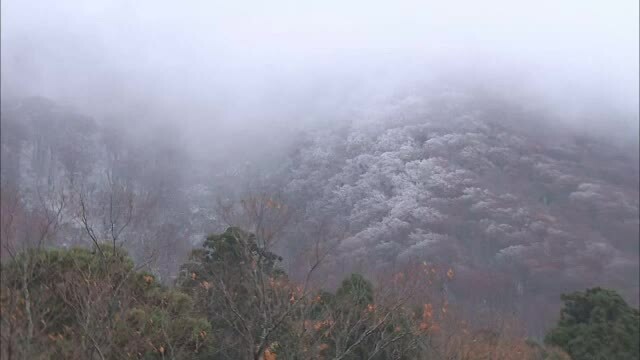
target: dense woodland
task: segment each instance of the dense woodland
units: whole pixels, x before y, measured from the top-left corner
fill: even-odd
[[[585,130],[559,126],[551,115],[498,100],[452,93],[433,98],[405,97],[380,108],[354,113],[352,119],[331,122],[324,128],[301,129],[275,149],[260,149],[259,139],[235,143],[210,135],[218,152],[202,156],[177,129],[159,126],[137,129],[126,122],[91,117],[43,98],[3,99],[1,118],[1,208],[2,292],[1,303],[2,359],[457,359],[638,359],[639,179],[637,138],[608,139]],[[255,150],[237,149],[250,141]]]

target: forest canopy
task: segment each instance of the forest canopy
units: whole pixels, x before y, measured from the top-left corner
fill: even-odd
[[[450,313],[445,299],[431,298],[429,303],[418,305],[426,293],[418,294],[402,274],[396,274],[395,281],[379,288],[359,274],[348,276],[334,292],[302,286],[290,280],[278,266],[280,258],[257,244],[254,235],[237,228],[228,228],[224,233],[209,236],[202,247],[194,250],[182,268],[179,280],[172,286],[160,285],[155,277],[135,266],[124,250],[103,244],[103,250],[80,248],[30,250],[2,264],[2,358],[95,359],[373,359],[461,358],[480,359],[490,354],[501,359],[569,359],[560,349],[542,346],[515,335],[505,328],[501,334],[484,328],[474,330]],[[436,268],[425,265],[419,269],[430,283],[451,280],[451,273],[438,278]],[[637,311],[619,307],[621,303],[609,307],[610,312],[634,312],[635,320],[625,325],[632,331],[637,322]],[[622,338],[616,348],[621,359],[633,351]],[[555,329],[546,341],[566,348]],[[566,309],[558,328],[566,327]],[[614,292],[606,292],[611,298],[620,299]]]

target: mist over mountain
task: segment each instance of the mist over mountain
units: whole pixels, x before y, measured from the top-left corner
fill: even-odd
[[[173,287],[193,261],[192,251],[212,242],[206,236],[226,231],[236,205],[259,197],[269,209],[286,209],[288,217],[268,250],[278,253],[290,280],[305,283],[310,254],[324,253],[311,283],[318,288],[337,289],[351,273],[360,273],[376,286],[387,286],[376,279],[420,266],[440,266],[450,279],[433,289],[477,326],[494,327],[495,314],[510,314],[521,320],[529,336],[541,339],[557,319],[561,294],[603,285],[616,291],[635,308],[640,302],[640,191],[638,85],[638,2],[624,1],[611,5],[595,1],[537,2],[533,4],[454,2],[449,4],[409,1],[392,6],[368,2],[302,4],[295,2],[196,2],[183,6],[162,2],[59,2],[48,4],[30,1],[2,1],[1,161],[2,261],[15,256],[6,249],[96,247],[104,241],[126,248],[135,263],[164,285]]]
[[[637,301],[638,285],[638,152],[634,145],[608,142],[604,139],[549,125],[549,115],[525,110],[512,104],[484,99],[479,103],[472,97],[443,96],[427,102],[415,97],[401,101],[375,121],[319,132],[304,138],[287,167],[285,192],[304,208],[304,219],[312,224],[324,221],[344,231],[332,270],[388,273],[404,263],[425,261],[455,264],[458,276],[451,293],[457,300],[480,308],[505,306],[526,316],[528,325],[544,329],[541,304],[549,304],[554,294],[599,283],[610,284]],[[536,122],[535,129],[523,126]]]
[[[140,259],[154,251],[157,255],[152,268],[170,279],[187,250],[201,241],[205,234],[225,226],[215,212],[219,199],[239,199],[250,194],[277,194],[295,211],[295,220],[284,232],[278,246],[290,269],[304,268],[300,255],[310,246],[317,230],[336,242],[324,270],[324,285],[334,286],[343,275],[356,271],[371,276],[391,272],[413,263],[427,262],[444,264],[456,270],[458,280],[447,290],[454,302],[476,310],[480,319],[484,311],[513,311],[524,318],[533,333],[544,333],[553,317],[540,317],[541,313],[553,314],[560,293],[605,283],[623,293],[631,303],[638,303],[638,186],[639,179],[637,143],[557,125],[552,114],[534,110],[498,98],[453,92],[435,96],[400,98],[378,108],[354,113],[351,121],[326,122],[332,126],[302,130],[267,156],[242,149],[248,145],[236,143],[245,161],[239,161],[234,147],[226,149],[236,157],[225,160],[226,152],[204,159],[194,156],[180,130],[154,128],[143,137],[128,128],[94,120],[39,98],[2,103],[3,138],[2,177],[5,189],[14,184],[36,205],[37,194],[47,188],[90,188],[96,205],[116,183],[136,195],[135,222],[120,238]],[[65,246],[87,242],[82,227],[69,220],[67,230],[60,233],[57,241]],[[98,220],[105,209],[95,208],[94,214]]]

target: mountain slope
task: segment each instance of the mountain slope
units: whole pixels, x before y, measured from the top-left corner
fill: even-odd
[[[453,102],[401,104],[375,121],[367,121],[309,134],[300,143],[285,171],[288,182],[285,190],[304,211],[306,223],[322,221],[347,234],[340,243],[332,268],[340,271],[387,272],[410,262],[427,261],[447,264],[456,270],[457,281],[450,293],[459,302],[478,308],[497,308],[522,312],[532,328],[541,330],[545,325],[539,315],[542,307],[554,306],[560,292],[602,284],[621,290],[636,304],[638,300],[638,173],[637,148],[607,142],[592,135],[580,134],[573,129],[554,126],[542,114],[457,100]]]

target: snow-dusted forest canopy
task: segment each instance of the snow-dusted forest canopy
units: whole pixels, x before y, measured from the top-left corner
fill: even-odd
[[[183,4],[148,0],[102,2],[2,0],[0,139],[0,258],[3,272],[0,311],[3,344],[0,356],[87,359],[153,358],[348,359],[475,359],[462,353],[492,354],[489,359],[565,359],[557,346],[578,360],[585,348],[625,360],[628,343],[578,336],[583,342],[570,341],[565,330],[574,325],[558,315],[574,312],[571,301],[599,301],[624,315],[605,324],[628,335],[637,333],[637,308],[640,302],[640,198],[638,1],[539,1],[528,4],[505,1],[399,1],[396,5],[368,1],[307,3],[290,1],[196,1]],[[524,341],[540,341],[549,333],[545,346]]]
[[[27,207],[38,205],[42,198],[62,192],[84,197],[96,232],[101,239],[110,238],[112,216],[117,228],[129,222],[118,238],[139,260],[153,254],[152,270],[169,282],[190,248],[200,243],[206,234],[220,229],[225,225],[217,214],[218,203],[254,194],[275,194],[293,210],[295,221],[290,222],[277,245],[291,270],[305,267],[295,261],[313,242],[317,231],[334,240],[334,248],[323,271],[328,286],[335,286],[346,273],[359,272],[373,277],[424,261],[454,268],[457,280],[446,289],[452,299],[480,316],[485,311],[512,311],[524,317],[531,330],[542,333],[554,318],[559,293],[604,284],[618,290],[632,303],[638,303],[638,151],[632,137],[612,142],[587,131],[554,127],[552,115],[533,111],[496,98],[475,99],[473,94],[449,93],[431,98],[414,96],[398,99],[387,106],[353,115],[353,121],[342,121],[323,128],[298,132],[270,161],[259,163],[260,156],[248,157],[244,163],[222,162],[210,167],[190,154],[177,130],[150,129],[146,135],[133,138],[126,128],[95,120],[39,97],[5,102],[2,108],[2,157],[3,201],[10,201],[9,190],[23,197]],[[83,223],[68,213],[54,243],[63,246],[89,244]],[[118,214],[107,216],[109,202]]]

